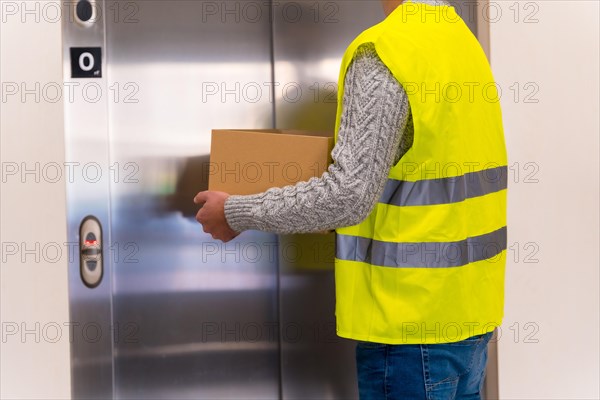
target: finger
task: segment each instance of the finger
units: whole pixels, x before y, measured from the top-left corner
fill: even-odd
[[[195,196],[193,201],[194,201],[195,204],[203,205],[208,199],[208,197],[209,191],[204,191],[200,192]]]

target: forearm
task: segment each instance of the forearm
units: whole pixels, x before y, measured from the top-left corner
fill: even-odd
[[[365,218],[379,199],[384,188],[389,170],[398,154],[398,150],[409,112],[407,96],[401,86],[377,57],[372,48],[360,49],[346,76],[343,100],[343,111],[337,143],[331,155],[335,161],[321,177],[281,188],[273,188],[260,194],[247,196],[230,196],[225,203],[225,212],[228,223],[236,231],[251,229],[280,233],[299,233],[319,231],[357,224]]]

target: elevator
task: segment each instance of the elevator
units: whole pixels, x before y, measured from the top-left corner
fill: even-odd
[[[68,239],[80,246],[80,254],[69,261],[70,320],[75,334],[71,343],[72,397],[76,399],[357,399],[353,342],[336,336],[334,315],[333,234],[277,235],[249,230],[225,245],[212,239],[195,220],[194,194],[207,188],[211,130],[221,128],[334,130],[337,81],[343,51],[356,35],[385,18],[379,0],[315,1],[82,0],[63,4],[63,59],[65,84],[82,95],[65,99],[65,135],[67,163],[82,172],[72,175],[67,184]],[[486,25],[476,18],[482,2],[452,2],[476,35],[487,39]],[[493,391],[495,379],[493,347],[485,387]]]

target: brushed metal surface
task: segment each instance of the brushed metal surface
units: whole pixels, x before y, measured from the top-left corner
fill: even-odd
[[[282,399],[340,399],[357,398],[356,370],[354,352],[354,342],[337,337],[335,329],[335,292],[333,266],[334,234],[320,235],[281,236],[281,288],[280,293],[281,325],[289,330],[282,333]],[[281,1],[274,18],[274,73],[276,128],[293,128],[334,131],[335,123],[337,83],[342,56],[349,43],[363,30],[381,21],[384,17],[380,1]],[[303,334],[298,338],[293,334],[297,331]]]
[[[206,188],[211,128],[272,128],[272,104],[266,91],[262,98],[246,98],[243,89],[271,82],[271,25],[268,17],[236,20],[235,8],[240,2],[150,1],[139,2],[96,1],[99,18],[92,23],[81,24],[74,20],[65,20],[64,33],[65,81],[70,80],[69,46],[102,46],[104,61],[103,78],[92,81],[101,85],[103,95],[98,102],[75,101],[66,103],[66,129],[68,161],[97,162],[103,167],[103,179],[93,184],[77,181],[69,185],[69,236],[77,243],[76,231],[83,216],[93,214],[102,222],[105,233],[105,276],[99,287],[90,290],[80,282],[78,262],[71,265],[70,299],[72,319],[100,323],[106,330],[98,343],[74,341],[72,347],[73,398],[279,398],[279,353],[276,236],[254,232],[245,233],[225,247],[209,238],[195,220],[194,194]],[[215,14],[208,3],[226,8]]]
[[[107,104],[100,93],[106,93],[106,77],[83,79],[71,78],[70,47],[96,47],[104,45],[104,23],[101,15],[88,24],[80,24],[74,17],[75,2],[63,2],[62,6],[63,42],[63,62],[65,85],[65,94],[70,92],[74,95],[64,95],[65,111],[65,171],[68,175],[67,194],[67,232],[68,242],[73,251],[69,258],[69,293],[71,333],[71,367],[72,397],[80,399],[113,398],[112,297],[112,272],[104,251],[104,277],[97,287],[90,289],[83,283],[80,272],[79,241],[79,225],[88,214],[94,216],[101,222],[105,244],[111,242],[110,226],[109,171],[109,144],[107,120]],[[103,2],[95,2],[98,9],[102,8]],[[106,60],[102,60],[103,69],[106,69]]]
[[[129,260],[122,257],[114,262],[114,321],[131,335],[115,342],[115,398],[161,399],[240,398],[270,399],[279,397],[279,339],[276,333],[277,315],[277,264],[274,249],[275,235],[247,231],[229,244],[221,244],[205,234],[194,218],[197,208],[192,201],[195,194],[207,186],[208,160],[211,130],[217,128],[270,128],[272,124],[272,105],[267,96],[249,99],[243,88],[271,80],[270,23],[266,15],[261,19],[251,20],[242,15],[241,2],[143,1],[127,11],[134,22],[125,23],[117,18],[107,23],[108,85],[133,94],[130,102],[109,102],[109,126],[111,142],[111,162],[128,168],[134,178],[111,183],[113,241],[130,247]],[[123,1],[107,1],[107,8],[125,12]]]
[[[248,231],[226,245],[212,240],[195,221],[194,194],[207,188],[210,130],[216,128],[276,128],[333,130],[338,72],[343,50],[358,33],[384,18],[379,1],[280,1],[276,2],[163,0],[133,1],[98,0],[93,3],[99,12],[94,22],[83,24],[64,18],[64,80],[82,86],[92,82],[101,88],[101,99],[95,102],[79,98],[65,103],[67,161],[101,168],[99,180],[79,173],[68,186],[68,241],[77,244],[79,223],[87,215],[95,215],[102,223],[104,239],[104,278],[99,286],[90,290],[80,279],[78,256],[68,265],[71,321],[88,330],[81,341],[76,335],[71,345],[73,398],[185,399],[216,398],[313,398],[324,399],[357,398],[353,342],[335,336],[333,264],[333,235],[275,235]],[[101,46],[103,51],[103,77],[98,79],[70,79],[69,46]],[[75,3],[65,2],[64,11],[72,14]],[[97,341],[93,328],[102,329]]]

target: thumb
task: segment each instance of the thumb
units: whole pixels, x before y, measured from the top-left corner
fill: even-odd
[[[194,201],[195,204],[203,205],[208,199],[209,195],[209,191],[204,191],[200,192],[195,196],[193,201]]]

